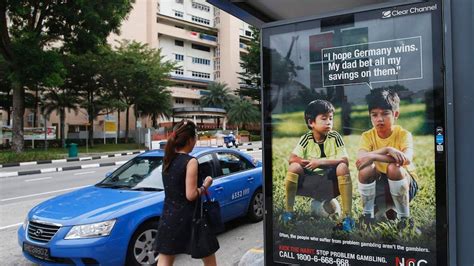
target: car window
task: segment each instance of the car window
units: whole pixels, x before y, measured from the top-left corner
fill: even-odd
[[[215,177],[214,169],[213,164],[213,159],[212,154],[207,154],[198,158],[198,164],[199,162],[198,171],[198,176],[200,181],[204,180],[207,176]]]
[[[161,172],[163,159],[162,157],[135,157],[122,166],[101,182],[98,184],[107,185],[112,185],[126,187],[130,188],[139,187],[149,187],[157,189],[163,189]]]
[[[249,169],[254,168],[253,164],[243,157],[238,155],[238,154],[227,152],[220,152],[216,154],[221,168],[221,175],[226,175],[242,171]]]

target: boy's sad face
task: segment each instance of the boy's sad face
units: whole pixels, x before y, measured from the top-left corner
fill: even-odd
[[[387,109],[375,108],[370,111],[370,116],[373,127],[378,131],[382,132],[389,131],[391,130],[393,125],[395,125],[395,122],[399,115],[399,111],[394,111]]]
[[[321,135],[326,135],[332,130],[333,126],[333,113],[327,113],[323,114],[318,114],[314,120],[310,120],[309,123],[312,129],[312,131],[317,133]]]

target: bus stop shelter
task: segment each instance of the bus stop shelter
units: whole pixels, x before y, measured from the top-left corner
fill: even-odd
[[[433,140],[432,147],[436,156],[432,164],[445,172],[440,175],[443,180],[436,183],[437,189],[436,218],[445,217],[442,225],[445,229],[437,230],[437,243],[444,242],[444,245],[436,245],[444,255],[440,261],[427,263],[424,259],[395,257],[395,265],[445,265],[473,265],[474,259],[471,242],[474,237],[474,228],[471,224],[474,219],[474,214],[470,196],[474,188],[470,158],[474,144],[472,134],[474,127],[471,108],[474,104],[473,69],[474,2],[470,0],[432,0],[392,1],[388,0],[300,1],[270,0],[208,0],[208,2],[246,22],[262,29],[262,41],[264,49],[270,46],[269,35],[276,33],[288,32],[299,33],[312,28],[303,25],[314,22],[315,28],[322,27],[323,19],[330,18],[335,25],[352,14],[359,14],[363,17],[379,12],[380,18],[388,19],[413,13],[432,11],[433,20],[440,22],[432,28],[439,32],[440,42],[431,46],[439,50],[429,62],[428,67],[435,66],[429,72],[440,73],[438,81],[442,88],[441,95],[434,92],[435,99],[427,99],[437,106],[443,106],[439,112],[442,116],[442,128],[431,124]],[[272,125],[266,114],[262,121],[264,140],[264,153],[266,208],[265,224],[266,248],[265,261],[267,265],[274,265],[274,257],[267,251],[277,247],[275,243],[269,243],[268,236],[272,234],[271,230],[272,206],[267,199],[268,189],[272,190],[271,174],[272,160],[268,155],[272,152],[271,135]],[[318,47],[318,42],[329,41],[337,43],[342,41],[333,36],[329,37],[320,34],[307,40],[289,35],[287,59],[298,42],[301,48],[305,46]],[[275,56],[271,54],[264,55],[262,67],[263,71],[264,97],[266,90],[271,91],[275,88],[265,88],[265,83],[272,83],[265,80],[267,65]],[[322,64],[322,77],[317,77],[325,81],[325,61],[316,55],[310,65]],[[273,103],[264,100],[264,112],[271,117],[275,108]],[[289,245],[280,245],[282,256],[296,255],[289,249],[296,248]],[[383,42],[359,41],[368,47],[375,47]],[[341,47],[320,48],[321,57],[330,56],[324,54],[324,48],[334,52]],[[398,86],[403,74],[398,73],[391,82]],[[306,259],[312,249],[305,249],[306,253],[295,253]],[[417,39],[408,40],[404,39],[404,43],[412,41],[413,47],[417,47]],[[422,75],[426,70],[426,61],[422,61],[425,68],[417,79],[427,78]],[[347,29],[334,27],[331,31],[339,33]],[[345,81],[340,84],[332,83],[336,86],[352,85]],[[355,51],[348,47],[354,45],[347,45],[341,51]],[[386,69],[398,67],[388,65]],[[371,89],[374,83],[368,82]],[[428,117],[426,123],[431,123]],[[278,43],[273,46],[278,48]]]

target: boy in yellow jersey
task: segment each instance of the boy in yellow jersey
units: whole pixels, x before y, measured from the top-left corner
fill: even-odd
[[[352,183],[349,172],[348,163],[348,157],[343,140],[339,133],[332,130],[333,124],[334,107],[330,102],[323,100],[315,100],[308,104],[304,116],[307,127],[311,130],[302,136],[290,156],[288,171],[285,180],[285,193],[286,198],[285,211],[282,216],[283,222],[288,222],[292,220],[294,215],[293,210],[296,195],[305,196],[328,203],[337,196],[341,195],[343,217],[339,227],[345,231],[350,231],[354,226],[354,222],[351,217],[352,213]],[[330,207],[323,204],[323,208]]]
[[[376,183],[380,183],[387,187],[390,195],[386,195],[387,201],[386,205],[389,210],[392,206],[396,210],[399,221],[398,225],[401,230],[408,225],[413,228],[413,221],[410,217],[410,208],[409,203],[413,198],[417,191],[416,175],[413,160],[414,155],[412,134],[404,128],[395,124],[400,114],[399,107],[400,100],[396,92],[388,90],[375,90],[370,93],[367,99],[370,118],[373,128],[363,133],[360,141],[356,164],[359,171],[358,178],[359,182],[358,186],[358,190],[361,196],[363,207],[363,215],[361,219],[363,223],[370,224],[374,222],[375,212]],[[378,208],[380,212],[385,210]]]

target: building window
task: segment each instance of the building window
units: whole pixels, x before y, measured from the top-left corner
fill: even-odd
[[[183,18],[184,14],[184,13],[180,11],[174,10],[174,16],[176,17]]]
[[[183,4],[183,0],[175,0],[175,2],[179,4]]]
[[[208,19],[203,18],[196,16],[191,16],[191,20],[194,22],[200,23],[208,25],[210,25],[210,20]]]
[[[210,73],[206,73],[202,72],[192,71],[192,77],[201,78],[210,79]]]
[[[182,98],[176,98],[175,101],[176,104],[184,104],[184,99]]]
[[[210,65],[210,60],[208,59],[193,57],[192,58],[192,63],[198,64],[209,65]]]
[[[175,40],[175,45],[178,46],[184,47],[184,41],[179,40]]]
[[[192,49],[201,50],[201,51],[210,52],[210,47],[205,46],[197,44],[192,44]]]
[[[210,7],[206,5],[199,3],[193,1],[192,3],[192,7],[196,9],[202,10],[203,11],[208,12],[210,11]]]
[[[245,30],[245,36],[252,37],[252,32],[248,30]]]
[[[214,78],[217,79],[221,78],[220,77],[220,71],[216,71],[214,74]]]
[[[176,69],[175,72],[176,75],[184,75],[184,73],[183,69]]]
[[[175,54],[175,60],[178,61],[184,61],[184,55],[180,54]]]
[[[192,100],[192,104],[195,105],[200,105],[200,101],[198,100]]]

